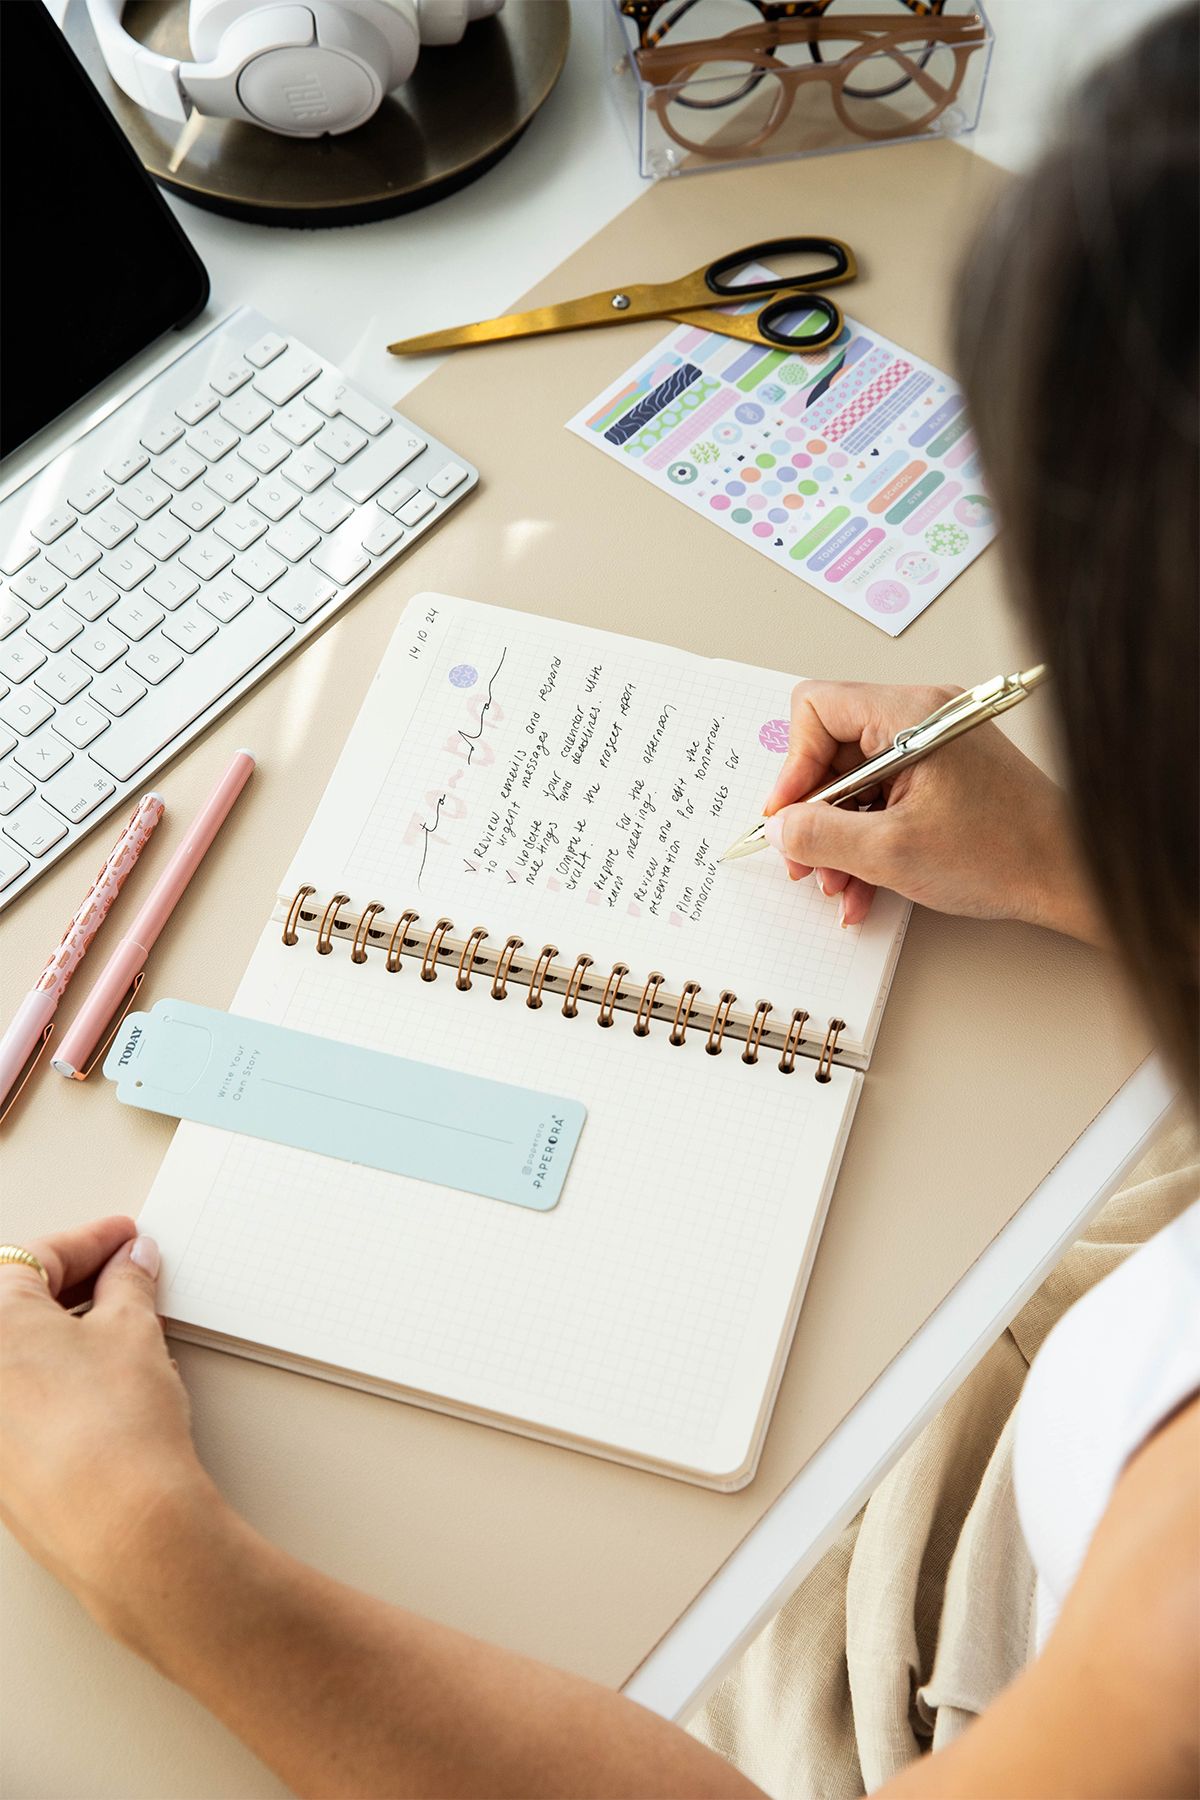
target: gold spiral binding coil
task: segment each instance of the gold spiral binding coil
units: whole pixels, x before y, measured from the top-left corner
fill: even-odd
[[[618,962],[614,964],[603,991],[596,1023],[603,1028],[611,1027],[614,1022],[613,1012],[620,995],[621,979],[629,972],[627,965]]]
[[[653,1011],[657,994],[666,978],[661,972],[652,971],[646,981],[640,999],[633,1029],[635,1035],[648,1036]]]
[[[783,1050],[778,1065],[780,1072],[791,1074],[794,1070],[796,1054],[803,1035],[803,1029],[810,1016],[808,1012],[798,1009],[793,1012]]]
[[[385,961],[386,972],[393,973],[401,972],[403,952],[409,927],[417,922],[419,915],[416,911],[406,910],[401,914],[394,927],[388,945]]]
[[[760,1000],[756,1002],[755,1011],[742,1057],[743,1063],[754,1064],[758,1061],[759,1048],[767,1017],[772,1009],[772,1002]]]
[[[705,1047],[707,1053],[711,1055],[721,1054],[722,1041],[732,1007],[736,1000],[736,994],[727,989],[722,991],[715,1009]]]
[[[836,1050],[838,1036],[845,1027],[845,1021],[836,1018],[830,1020],[822,1046],[814,1079],[825,1084],[831,1079],[831,1071]]]
[[[470,933],[462,951],[455,980],[455,987],[461,991],[469,991],[472,985],[471,976],[476,955],[480,946],[488,935],[486,928],[477,925]]]
[[[440,953],[443,939],[449,931],[453,930],[453,921],[443,917],[438,919],[435,925],[430,932],[423,955],[420,973],[422,981],[430,982],[436,980],[437,972],[436,966],[437,958]]]
[[[298,941],[297,925],[299,920],[304,899],[316,891],[314,887],[306,884],[299,887],[290,905],[281,940],[286,947],[294,946]]]
[[[565,1017],[576,1017],[578,1012],[578,999],[583,986],[583,980],[586,969],[592,965],[593,959],[586,954],[579,954],[568,981],[563,1000],[562,1012]]]
[[[496,1000],[504,1000],[507,995],[507,983],[513,959],[517,951],[523,947],[523,940],[517,936],[510,936],[506,941],[498,959],[491,986],[491,997]]]
[[[351,955],[351,961],[356,964],[362,964],[367,961],[366,946],[371,926],[373,920],[384,908],[382,903],[372,902],[363,911],[356,926]]]
[[[316,952],[321,955],[331,954],[332,944],[332,934],[336,920],[336,916],[342,905],[349,903],[350,898],[347,894],[338,892],[331,897],[322,917],[316,944]]]
[[[556,946],[550,944],[543,946],[531,975],[526,1003],[530,1009],[539,1009],[542,1005],[542,989],[554,958],[559,953]]]
[[[695,1001],[701,991],[701,984],[689,980],[683,988],[677,1004],[668,1041],[676,1047],[684,1045],[687,1030]]]

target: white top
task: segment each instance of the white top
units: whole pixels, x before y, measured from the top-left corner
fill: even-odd
[[[1041,1650],[1125,1465],[1161,1422],[1200,1389],[1200,1200],[1078,1301],[1052,1330],[1032,1366],[1019,1408],[1014,1460],[1015,1491],[1020,1520],[1037,1575],[1036,1643]]]

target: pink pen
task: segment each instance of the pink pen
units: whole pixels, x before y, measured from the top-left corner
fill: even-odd
[[[0,1041],[0,1119],[7,1112],[6,1097],[16,1098],[18,1077],[36,1048],[39,1056],[52,1030],[50,1022],[73,975],[164,812],[162,797],[150,792],[142,798],[69,923],[58,946],[48,960],[33,990],[25,997]]]
[[[198,814],[71,1025],[51,1065],[62,1075],[82,1080],[90,1070],[89,1060],[98,1043],[113,1023],[120,1004],[140,974],[149,953],[255,767],[254,757],[242,749],[235,756]]]

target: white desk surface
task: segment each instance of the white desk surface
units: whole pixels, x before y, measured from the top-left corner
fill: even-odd
[[[211,273],[213,315],[249,303],[335,361],[366,390],[394,404],[434,366],[434,359],[391,360],[383,348],[388,339],[499,312],[644,191],[620,125],[604,91],[600,0],[572,0],[573,41],[563,78],[515,150],[480,181],[423,212],[326,233],[242,224],[171,201]],[[1149,1061],[1126,1084],[787,1490],[627,1685],[629,1695],[668,1716],[685,1717],[752,1635],[787,1598],[925,1422],[971,1368],[1111,1191],[1163,1119],[1172,1095],[1160,1067]],[[998,40],[976,150],[1011,168],[1025,165],[1051,122],[1064,81],[1172,3],[1166,0],[986,0]],[[489,480],[520,479],[515,468],[487,471]],[[46,0],[60,19],[66,0]]]

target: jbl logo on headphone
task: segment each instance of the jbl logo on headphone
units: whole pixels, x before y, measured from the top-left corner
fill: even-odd
[[[329,103],[319,80],[313,75],[303,80],[285,85],[283,89],[283,98],[293,119],[298,123],[323,119],[331,113]]]

